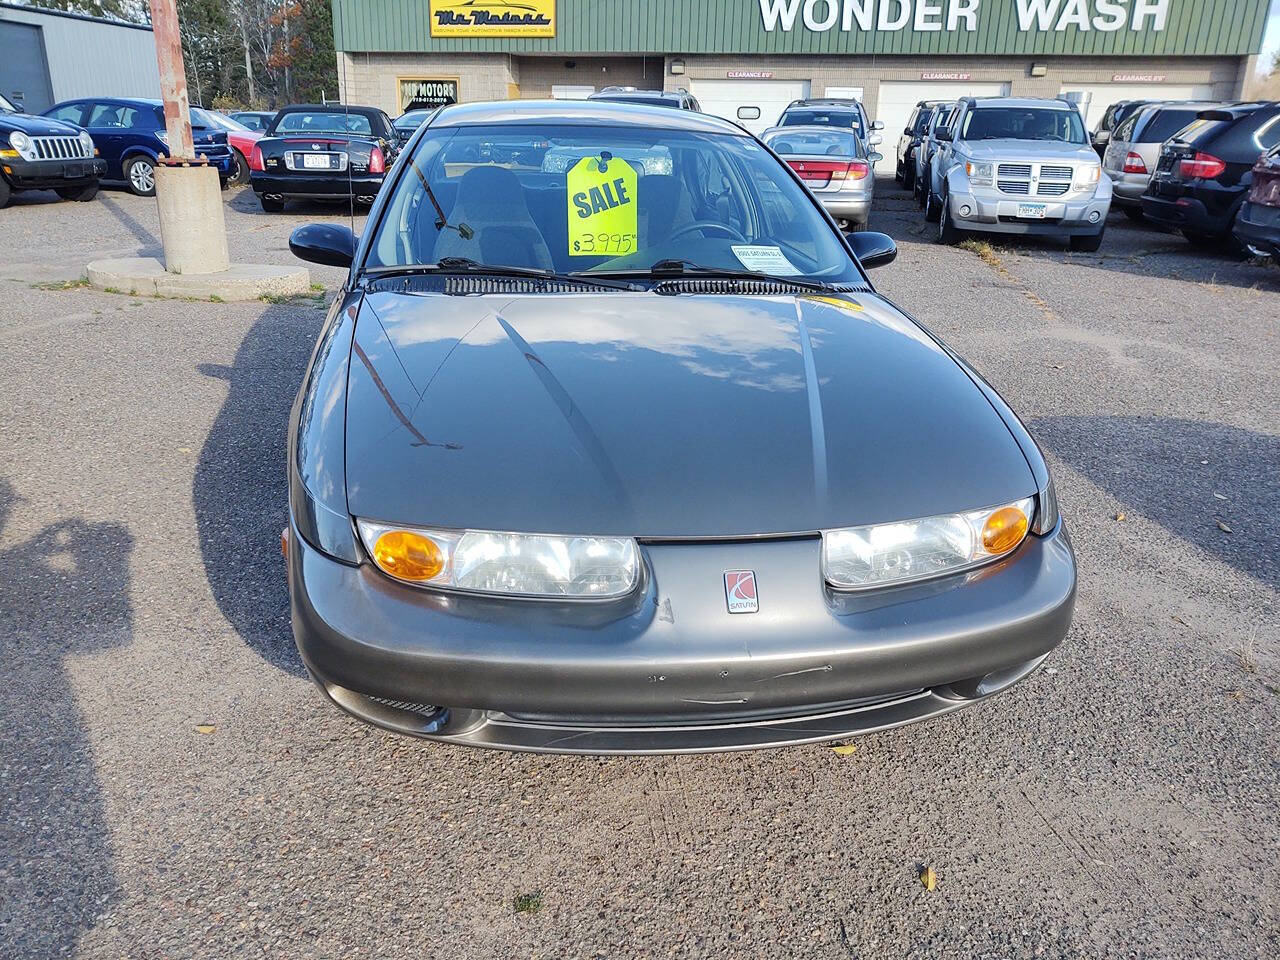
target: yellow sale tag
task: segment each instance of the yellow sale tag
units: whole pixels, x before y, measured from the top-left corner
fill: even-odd
[[[637,225],[637,175],[633,167],[625,160],[615,157],[605,160],[598,155],[582,159],[567,172],[568,252],[569,256],[621,256],[635,252],[638,248]]]

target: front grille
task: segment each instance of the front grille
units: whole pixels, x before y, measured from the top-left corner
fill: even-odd
[[[31,138],[37,154],[37,158],[41,160],[62,159],[88,159],[92,157],[92,149],[87,149],[78,136],[44,136]]]
[[[387,707],[417,714],[427,717],[434,717],[441,710],[438,706],[398,700],[376,696],[368,695],[368,699]]]
[[[998,165],[997,186],[1000,192],[1011,195],[1020,196],[1060,197],[1068,193],[1071,189],[1074,172],[1072,166],[1060,165],[1041,165],[1004,163]]]
[[[1067,193],[1070,188],[1070,181],[1065,182],[1051,182],[1049,183],[1041,182],[1038,189],[1038,195],[1052,197],[1061,196]]]
[[[1026,180],[1019,181],[1011,180],[998,180],[998,187],[1001,192],[1018,195],[1027,195],[1029,192],[1030,182]]]
[[[1071,179],[1073,175],[1073,169],[1069,166],[1053,166],[1045,165],[1041,167],[1040,174],[1041,178],[1057,179]]]
[[[998,175],[1002,177],[1011,178],[1031,178],[1032,168],[1030,164],[1000,164],[998,170]]]

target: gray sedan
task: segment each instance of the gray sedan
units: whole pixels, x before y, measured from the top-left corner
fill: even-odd
[[[861,138],[851,131],[826,127],[773,127],[763,133],[762,140],[791,166],[837,222],[852,229],[864,229],[868,222],[875,184],[874,165],[883,157],[877,152],[868,152]]]
[[[1075,599],[1076,567],[1044,458],[1016,415],[973,369],[874,289],[866,272],[895,258],[894,242],[880,233],[839,233],[795,172],[740,127],[708,115],[646,106],[529,101],[445,107],[426,124],[381,191],[360,239],[334,223],[298,228],[290,246],[303,259],[351,267],[304,376],[289,431],[290,522],[285,539],[294,634],[305,665],[328,700],[356,717],[390,730],[456,744],[551,752],[643,753],[746,749],[835,739],[941,716],[997,694],[1035,671],[1067,634]]]

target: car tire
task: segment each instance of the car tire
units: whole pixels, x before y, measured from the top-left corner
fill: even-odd
[[[953,246],[963,239],[964,232],[955,226],[950,213],[949,197],[944,196],[939,203],[938,216],[939,229],[936,241],[942,245]]]
[[[86,186],[57,188],[55,191],[60,198],[70,201],[85,202],[92,201],[97,195],[100,187],[96,182]]]
[[[1069,246],[1072,251],[1077,252],[1097,252],[1100,248],[1105,233],[1105,229],[1093,235],[1078,235],[1069,237]]]
[[[264,212],[273,213],[283,212],[285,207],[285,201],[270,199],[264,196],[259,196],[259,201]]]
[[[930,186],[926,186],[925,218],[927,222],[934,223],[938,223],[941,210],[938,200],[935,197]]]
[[[895,180],[899,183],[905,183],[905,178],[904,167],[902,162],[898,160],[895,171]]]
[[[123,171],[125,179],[131,192],[138,196],[151,197],[155,196],[155,164],[146,156],[134,156],[125,162]]]
[[[0,176],[0,208],[4,208],[8,204],[13,192],[7,180]]]
[[[904,168],[902,183],[904,189],[914,193],[915,183],[914,161]]]
[[[226,183],[232,184],[238,186],[244,185],[250,183],[250,169],[246,159],[242,153],[237,149],[233,148],[233,169]]]
[[[1126,206],[1121,208],[1125,216],[1131,221],[1140,223],[1145,221],[1145,216],[1141,207]]]

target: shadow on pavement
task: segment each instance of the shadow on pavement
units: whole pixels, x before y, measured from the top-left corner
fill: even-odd
[[[85,719],[65,671],[64,658],[126,646],[133,640],[128,564],[134,540],[121,524],[68,519],[50,525],[26,541],[0,551],[0,653],[6,680],[0,689],[0,956],[39,958],[71,955],[80,937],[118,897],[103,799]],[[11,484],[0,478],[0,533],[21,505]]]
[[[193,497],[202,557],[209,584],[220,610],[249,647],[273,665],[297,675],[304,674],[291,634],[285,568],[280,549],[280,534],[287,522],[286,437],[290,410],[323,319],[323,312],[309,305],[282,304],[267,308],[240,346],[232,366],[201,364],[200,373],[228,381],[228,394],[200,454],[195,473]]]
[[[98,202],[111,213],[113,217],[125,227],[142,246],[137,255],[160,257],[163,253],[160,239],[129,213],[116,201],[99,193]]]
[[[1280,438],[1212,423],[1147,417],[1067,416],[1033,420],[1029,426],[1043,443],[1089,479],[1141,513],[1224,562],[1274,588],[1280,588],[1280,446]],[[1220,521],[1232,532],[1220,529]]]

